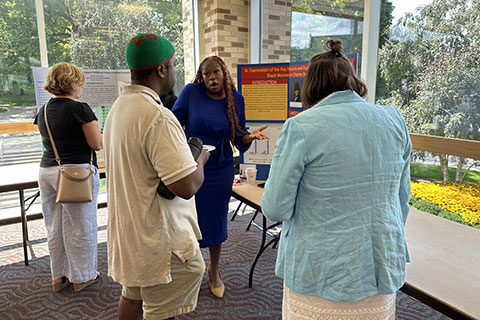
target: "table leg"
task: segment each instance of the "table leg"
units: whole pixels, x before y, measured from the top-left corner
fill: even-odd
[[[267,220],[265,216],[263,216],[262,227],[262,236],[261,245],[259,250],[255,258],[250,270],[249,279],[249,288],[251,288],[252,287],[253,275],[255,267],[260,257],[266,248],[270,245],[271,241],[266,245],[265,244],[267,229]],[[258,213],[258,212],[259,211],[255,212]]]
[[[240,201],[239,205],[238,206],[232,216],[231,221],[235,221],[234,220],[237,215],[240,208],[243,203],[243,202]]]
[[[250,228],[256,217],[259,212],[260,211],[256,210],[251,219],[250,220],[250,221],[246,229],[247,232]],[[266,227],[266,223],[265,221],[264,228]],[[264,230],[266,230],[265,228]],[[265,220],[265,217],[264,218]]]
[[[27,221],[25,208],[24,197],[24,190],[20,188],[19,192],[20,204],[21,214],[22,234],[23,241],[24,257],[24,261],[26,266],[28,266],[29,265],[28,256],[27,244],[28,238]]]
[[[272,237],[274,238],[269,241],[269,242],[265,244],[267,234],[269,229],[277,226],[281,224],[281,222],[278,222],[270,226],[267,226],[267,218],[263,215],[261,216],[263,217],[262,224],[262,238],[260,248],[253,262],[250,270],[249,279],[249,288],[251,288],[252,287],[253,277],[254,270],[258,261],[260,257],[263,253],[269,246],[273,244],[274,249],[277,243],[278,243],[280,238],[280,234]]]

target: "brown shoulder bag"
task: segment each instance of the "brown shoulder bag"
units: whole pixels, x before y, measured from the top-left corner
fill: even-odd
[[[59,166],[59,170],[57,184],[56,202],[65,203],[89,202],[93,200],[93,178],[94,170],[92,169],[93,157],[93,150],[91,150],[90,166],[88,168],[78,167],[63,167],[61,164],[61,160],[57,151],[50,128],[48,124],[46,111],[48,103],[47,103],[44,108],[45,123],[55,155],[56,160]]]

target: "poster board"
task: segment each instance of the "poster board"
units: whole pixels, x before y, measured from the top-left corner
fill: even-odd
[[[257,180],[263,180],[267,179],[274,152],[276,143],[284,122],[289,118],[302,112],[302,105],[300,93],[309,64],[308,60],[302,62],[267,64],[242,64],[237,66],[239,92],[243,95],[245,102],[246,127],[250,133],[266,124],[270,127],[262,131],[271,139],[267,140],[254,140],[250,148],[244,153],[240,155],[240,168],[255,166],[257,170]],[[357,74],[358,52],[346,56]]]
[[[252,132],[264,125],[269,125],[263,132],[271,139],[267,140],[254,140],[251,146],[245,153],[240,155],[241,166],[257,166],[257,180],[266,180],[275,149],[275,145],[285,120],[296,115],[302,111],[302,106],[299,94],[308,66],[308,62],[297,62],[293,63],[257,64],[237,65],[238,77],[238,88],[245,101],[246,126],[248,131]]]
[[[81,97],[79,101],[87,103],[91,108],[98,119],[100,130],[103,133],[106,117],[114,102],[120,94],[124,86],[130,84],[130,71],[126,69],[113,70],[92,69],[88,70],[82,70],[86,77],[86,82],[83,88]],[[35,93],[37,109],[44,105],[53,96],[42,88],[50,68],[34,67],[33,70]],[[97,152],[97,162],[99,167],[104,167],[104,151],[102,150]]]
[[[111,107],[125,85],[130,84],[130,72],[128,69],[114,70],[91,69],[89,70],[82,70],[86,77],[86,82],[83,88],[81,97],[79,101],[85,102],[91,107],[98,119],[99,126],[102,133],[106,117]],[[37,109],[44,105],[52,96],[52,95],[43,89],[43,84],[46,78],[49,68],[34,67],[33,71]]]

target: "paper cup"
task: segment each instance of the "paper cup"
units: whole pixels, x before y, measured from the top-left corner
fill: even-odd
[[[257,169],[255,168],[247,168],[246,171],[247,182],[251,184],[255,184],[256,182]]]

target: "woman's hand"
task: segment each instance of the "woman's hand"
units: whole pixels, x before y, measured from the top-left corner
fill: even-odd
[[[247,144],[251,142],[255,139],[260,140],[269,139],[269,137],[262,132],[262,131],[268,127],[268,125],[264,125],[258,129],[247,135],[246,135],[242,138],[242,142],[243,144]]]

